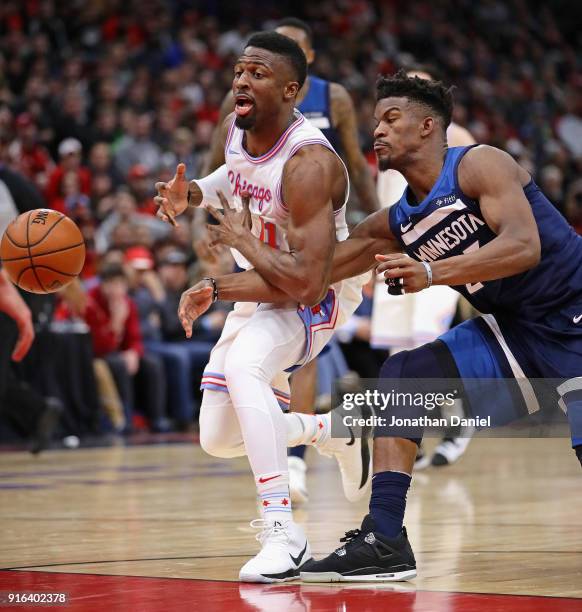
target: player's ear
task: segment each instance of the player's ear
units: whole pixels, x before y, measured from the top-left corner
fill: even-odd
[[[298,93],[299,89],[299,83],[295,81],[291,81],[286,84],[284,92],[284,96],[286,100],[290,100],[296,97]]]
[[[435,122],[434,118],[429,116],[430,117],[425,117],[420,125],[420,134],[422,138],[426,138],[428,136],[434,131],[435,127]]]

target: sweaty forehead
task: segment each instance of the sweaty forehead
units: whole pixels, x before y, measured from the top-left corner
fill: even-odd
[[[393,109],[402,112],[406,110],[409,106],[409,102],[408,98],[404,97],[388,97],[378,100],[376,105],[374,114],[376,119],[380,120],[388,111]]]
[[[242,55],[237,59],[237,64],[244,63],[258,63],[263,64],[274,70],[277,68],[282,59],[280,56],[268,50],[256,47],[246,47],[243,51]]]

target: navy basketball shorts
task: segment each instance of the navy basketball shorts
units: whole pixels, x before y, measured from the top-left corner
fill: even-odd
[[[582,445],[582,322],[576,323],[578,309],[582,315],[582,306],[573,306],[541,322],[531,322],[509,317],[497,317],[487,314],[465,322],[451,329],[439,338],[448,348],[457,367],[472,415],[491,416],[491,425],[497,426],[505,425],[522,417],[548,409],[547,398],[551,396],[567,415],[571,430],[573,446]],[[549,388],[543,389],[544,381],[553,386],[549,394]],[[491,379],[504,379],[503,384],[497,384]]]

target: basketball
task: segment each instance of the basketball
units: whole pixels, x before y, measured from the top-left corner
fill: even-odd
[[[14,284],[26,291],[39,294],[53,293],[69,284],[82,270],[85,258],[85,246],[83,237],[78,227],[71,219],[59,212],[48,209],[37,209],[22,214],[12,221],[5,231],[0,244],[0,257],[4,269]]]

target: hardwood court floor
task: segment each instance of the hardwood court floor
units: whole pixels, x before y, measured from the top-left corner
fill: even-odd
[[[479,440],[473,442],[464,458],[454,467],[417,473],[409,496],[406,523],[417,558],[419,575],[413,582],[385,588],[338,585],[267,587],[219,583],[203,581],[235,581],[241,564],[258,549],[248,522],[256,516],[253,482],[246,459],[228,461],[209,458],[197,445],[183,444],[47,452],[36,458],[22,452],[0,453],[0,570],[19,570],[0,572],[0,591],[18,587],[38,591],[38,584],[59,585],[72,593],[83,584],[109,598],[109,603],[93,609],[196,609],[176,605],[168,607],[124,606],[123,589],[110,585],[124,576],[172,579],[189,593],[188,604],[203,597],[208,609],[224,609],[209,605],[229,593],[236,599],[223,601],[230,610],[336,609],[337,602],[319,606],[313,598],[319,593],[347,596],[373,597],[374,606],[385,607],[391,597],[399,596],[399,609],[422,610],[582,610],[582,471],[566,439],[528,440]],[[311,501],[307,507],[296,511],[296,519],[305,525],[315,557],[332,552],[345,530],[357,527],[367,509],[367,500],[352,505],[344,500],[334,462],[309,452]],[[575,599],[526,598],[521,609],[522,598],[512,598],[505,608],[490,597],[476,607],[449,601],[450,593],[533,595]],[[311,607],[293,607],[310,596]],[[166,582],[149,581],[149,589]],[[267,608],[260,598],[269,595]],[[88,600],[79,609],[90,610]]]

